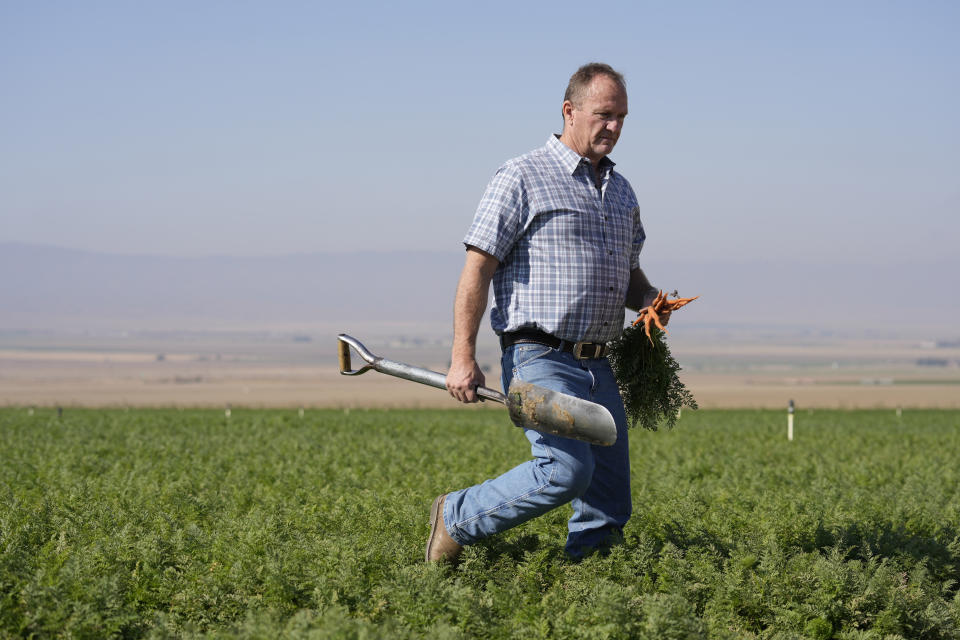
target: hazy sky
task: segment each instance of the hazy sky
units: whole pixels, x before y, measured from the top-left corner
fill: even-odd
[[[638,192],[644,211],[648,259],[747,260],[766,258],[825,261],[956,260],[960,221],[960,1],[646,2],[323,3],[319,2],[36,2],[0,0],[0,240],[115,252],[179,255],[230,254],[254,255],[373,248],[457,250],[484,187],[501,161],[541,145],[561,125],[560,106],[566,82],[576,66],[593,59],[608,62],[626,74],[631,112],[613,158]]]

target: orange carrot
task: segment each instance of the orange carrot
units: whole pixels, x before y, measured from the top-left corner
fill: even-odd
[[[661,321],[660,314],[673,312],[685,306],[700,297],[670,299],[662,290],[658,290],[658,294],[650,304],[639,311],[636,319],[633,323],[633,327],[642,322],[646,333],[652,344],[652,338],[650,329],[652,324],[656,326],[665,333],[669,333]],[[678,295],[675,290],[672,295]]]

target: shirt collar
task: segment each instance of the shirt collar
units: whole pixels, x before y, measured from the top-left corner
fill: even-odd
[[[581,162],[590,162],[581,156],[562,142],[561,143],[559,134],[552,134],[549,139],[546,146],[555,154],[561,163],[571,175],[575,172]],[[613,167],[616,163],[605,156],[598,164],[601,172]]]

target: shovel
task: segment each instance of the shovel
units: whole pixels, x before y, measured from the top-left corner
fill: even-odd
[[[617,438],[615,422],[609,411],[602,405],[544,388],[540,386],[514,379],[506,394],[484,387],[477,387],[476,392],[479,397],[507,405],[512,422],[517,426],[605,446],[613,445]],[[447,389],[444,374],[375,356],[356,339],[341,333],[338,337],[339,372],[344,375],[360,375],[371,369],[393,376],[442,389]],[[356,370],[351,368],[350,346],[354,348],[367,364]]]

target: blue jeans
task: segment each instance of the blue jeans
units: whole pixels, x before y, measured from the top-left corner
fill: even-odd
[[[604,447],[528,429],[524,431],[531,444],[532,459],[491,480],[447,495],[443,514],[444,522],[451,537],[460,544],[467,545],[508,529],[566,503],[571,503],[573,514],[568,523],[567,553],[576,558],[619,535],[632,512],[628,442],[625,412],[614,375],[606,359],[577,360],[570,354],[538,344],[522,343],[507,348],[502,355],[503,388],[508,389],[512,377],[604,405],[616,420],[618,438],[614,446]]]

